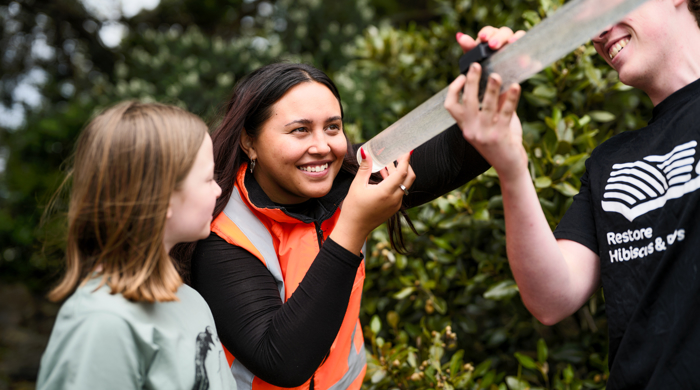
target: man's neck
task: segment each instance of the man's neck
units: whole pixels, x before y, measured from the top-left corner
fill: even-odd
[[[698,56],[700,49],[696,53],[684,52],[677,60],[672,67],[669,67],[669,71],[662,74],[656,75],[651,78],[653,83],[645,86],[640,86],[640,89],[644,90],[650,98],[654,106],[656,106],[672,94],[700,78],[700,59]],[[696,47],[700,48],[700,44]]]
[[[682,33],[675,34],[676,38],[668,45],[672,46],[672,50],[660,50],[660,53],[665,53],[665,63],[668,64],[667,71],[659,72],[648,77],[649,84],[637,86],[645,92],[646,92],[655,106],[677,91],[700,78],[700,30],[693,16],[689,15],[692,19],[687,22],[689,28],[675,28],[674,30]]]

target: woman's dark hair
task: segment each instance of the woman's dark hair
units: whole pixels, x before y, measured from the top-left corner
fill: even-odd
[[[271,117],[273,105],[281,99],[290,89],[304,82],[317,82],[327,87],[337,99],[341,110],[341,118],[344,116],[339,92],[333,82],[324,72],[308,64],[285,63],[274,63],[262,67],[252,72],[238,82],[228,103],[221,109],[223,118],[212,134],[215,173],[222,192],[216,203],[213,215],[215,219],[226,206],[232,193],[240,166],[245,162],[249,162],[248,157],[241,147],[241,135],[245,131],[249,137],[256,139],[264,123]],[[401,253],[405,253],[405,246],[401,231],[400,216],[404,216],[409,225],[413,229],[403,206],[400,210],[388,220],[389,236],[392,247]],[[171,255],[177,260],[184,279],[188,280],[190,258],[197,243],[182,243],[173,248]],[[352,152],[352,145],[348,142],[348,148],[341,169],[355,175],[359,167],[355,157]],[[380,182],[381,176],[375,174],[370,182]]]

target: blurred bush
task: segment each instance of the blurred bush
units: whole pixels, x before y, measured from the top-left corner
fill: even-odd
[[[257,67],[278,60],[310,62],[328,72],[340,88],[346,115],[346,131],[355,142],[367,140],[449,83],[457,73],[457,60],[461,53],[453,38],[458,30],[473,36],[482,25],[506,25],[518,30],[531,28],[561,5],[562,0],[467,0],[326,2],[307,0],[204,2],[164,0],[159,8],[123,21],[131,31],[118,48],[92,50],[98,39],[86,32],[87,21],[100,23],[82,10],[63,20],[22,2],[19,12],[0,7],[3,21],[22,19],[23,26],[2,36],[4,48],[23,30],[25,39],[41,20],[47,41],[57,47],[53,58],[33,64],[47,76],[37,86],[45,96],[42,104],[28,109],[23,126],[0,128],[0,201],[0,278],[5,281],[21,281],[37,292],[46,292],[61,270],[64,222],[59,218],[37,229],[43,207],[63,176],[62,162],[69,157],[77,134],[96,111],[125,98],[179,104],[211,122],[237,80]],[[604,388],[608,374],[605,306],[602,293],[597,293],[577,313],[551,328],[541,324],[524,309],[507,262],[502,204],[497,174],[490,170],[462,188],[409,213],[420,234],[406,233],[412,254],[400,255],[390,249],[385,228],[372,233],[361,319],[365,327],[369,365],[365,385],[369,389],[559,389]],[[643,126],[652,105],[641,92],[624,87],[591,46],[586,44],[523,84],[523,94],[518,110],[523,125],[532,178],[549,223],[554,228],[578,191],[585,161],[594,147],[615,133]],[[20,66],[10,67],[6,53],[0,90],[8,107],[15,103],[7,89],[30,71]]]

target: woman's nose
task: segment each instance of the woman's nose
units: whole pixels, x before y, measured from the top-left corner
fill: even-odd
[[[319,131],[315,133],[312,142],[313,142],[310,148],[309,147],[309,152],[313,154],[327,154],[331,150],[325,131]]]

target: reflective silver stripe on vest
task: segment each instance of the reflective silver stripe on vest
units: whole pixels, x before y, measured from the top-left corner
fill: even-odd
[[[243,233],[261,254],[265,261],[266,266],[276,280],[282,302],[285,302],[285,290],[284,283],[278,258],[274,249],[272,237],[267,229],[243,201],[238,189],[234,188],[230,199],[224,210],[225,215],[233,222],[234,222]]]
[[[354,341],[356,333],[358,329],[359,322],[357,322],[352,334],[348,359],[348,369],[344,375],[339,381],[329,388],[329,390],[346,390],[360,374],[366,363],[366,357],[364,343],[363,343],[358,354],[356,350]]]
[[[237,390],[252,390],[252,384],[254,376],[249,370],[242,365],[238,359],[235,359],[231,367],[231,371],[233,375],[236,382],[236,386]]]
[[[237,188],[233,190],[230,200],[224,210],[225,215],[236,225],[262,255],[268,269],[276,280],[282,301],[285,302],[285,289],[278,258],[274,248],[272,237],[267,229],[243,201]],[[354,344],[355,335],[358,330],[358,323],[356,323],[351,338],[348,360],[348,369],[341,379],[328,390],[346,390],[360,374],[366,363],[364,342],[358,354]],[[235,379],[238,390],[252,390],[253,374],[236,359],[230,368]]]

